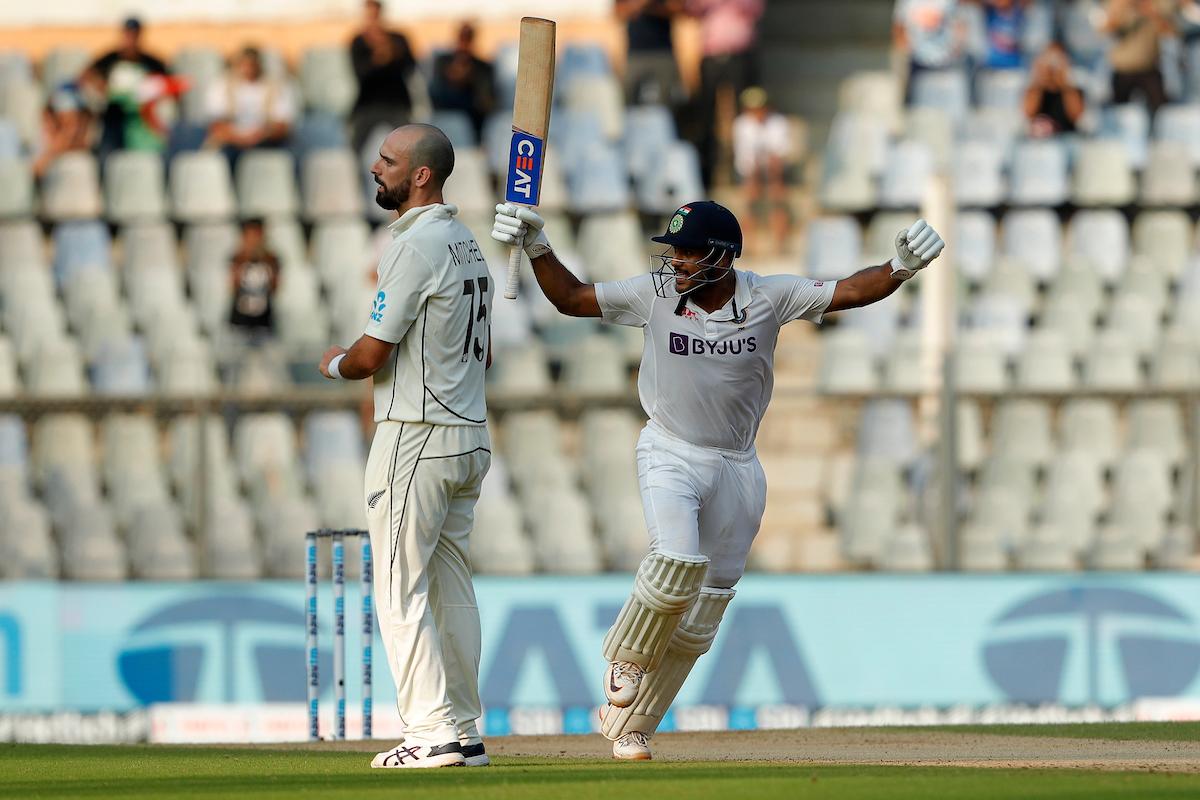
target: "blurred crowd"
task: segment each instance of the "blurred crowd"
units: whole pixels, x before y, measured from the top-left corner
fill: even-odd
[[[1143,103],[1152,116],[1165,103],[1183,100],[1185,78],[1195,67],[1195,46],[1200,40],[1200,0],[898,0],[894,11],[893,38],[895,48],[907,58],[910,93],[914,77],[922,72],[952,69],[1018,71],[1028,75],[1024,106],[1031,136],[1075,132],[1086,116],[1088,97],[1110,104]]]

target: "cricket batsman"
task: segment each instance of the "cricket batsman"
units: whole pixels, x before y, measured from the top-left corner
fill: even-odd
[[[765,508],[766,484],[753,442],[773,389],[773,355],[781,325],[801,318],[819,324],[824,313],[868,305],[888,297],[941,253],[945,242],[923,219],[896,235],[894,259],[833,283],[789,275],[761,276],[732,266],[742,250],[742,232],[734,214],[715,202],[685,204],[671,218],[665,233],[652,239],[666,248],[652,259],[652,272],[629,280],[583,284],[557,260],[536,211],[507,203],[497,206],[492,238],[508,245],[524,247],[542,291],[561,313],[643,328],[645,342],[639,377],[639,398],[649,419],[636,445],[638,474],[651,550],[638,568],[632,592],[606,636],[604,690],[608,703],[601,711],[601,732],[613,742],[614,759],[650,760],[649,741],[699,656],[709,649],[741,575]]]
[[[483,381],[490,358],[489,312],[494,291],[484,257],[470,231],[455,218],[458,209],[443,202],[443,186],[454,166],[454,151],[443,131],[429,125],[407,125],[389,133],[372,168],[379,205],[398,214],[389,227],[393,238],[378,266],[378,289],[364,333],[349,350],[334,346],[325,353],[319,368],[325,378],[358,381],[373,376],[376,432],[367,463],[365,504],[374,562],[377,614],[388,663],[396,684],[398,709],[405,731],[404,742],[374,758],[372,768],[411,768],[489,764],[476,723],[481,711],[478,683],[480,623],[470,570],[469,539],[481,483],[491,464]]]

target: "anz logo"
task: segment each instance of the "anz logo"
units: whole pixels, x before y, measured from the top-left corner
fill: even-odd
[[[732,339],[717,341],[711,341],[681,333],[671,332],[669,336],[669,353],[684,356],[693,355],[738,355],[744,352],[753,354],[757,349],[757,337],[753,336],[736,339]]]
[[[383,313],[386,308],[386,293],[383,291],[379,291],[373,301],[373,308],[370,317],[371,321],[378,324],[382,322]]]

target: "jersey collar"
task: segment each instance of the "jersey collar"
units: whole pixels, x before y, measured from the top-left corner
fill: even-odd
[[[397,238],[412,227],[419,218],[428,212],[432,218],[450,218],[457,214],[458,208],[451,204],[435,204],[411,208],[392,223],[387,226],[393,237]]]
[[[752,300],[752,289],[747,272],[735,269],[735,291],[730,301],[721,308],[709,314],[701,309],[685,297],[678,308],[680,312],[686,304],[713,321],[744,322],[746,309]]]

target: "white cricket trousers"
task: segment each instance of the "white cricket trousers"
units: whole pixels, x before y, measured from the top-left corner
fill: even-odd
[[[748,553],[760,526],[766,503],[766,478],[755,450],[737,451],[698,446],[679,439],[651,421],[641,432],[637,447],[638,475],[651,549],[668,553],[708,556],[710,562],[704,585],[719,588],[732,588],[743,574]]]
[[[471,744],[481,741],[476,723],[481,711],[478,682],[481,641],[479,614],[471,577],[468,545],[481,483],[490,465],[490,442],[486,426],[447,426],[391,421],[378,423],[366,470],[367,517],[373,554],[377,614],[388,663],[397,688],[397,704],[406,738],[438,744],[459,740]]]

